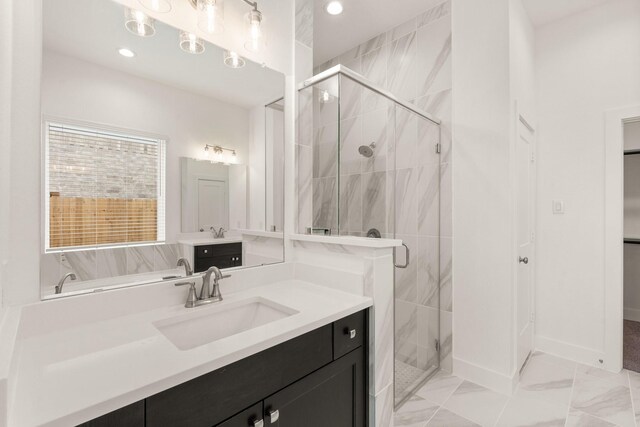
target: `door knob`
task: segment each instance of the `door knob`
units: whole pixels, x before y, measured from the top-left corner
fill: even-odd
[[[519,263],[521,263],[528,264],[529,260],[528,257],[519,257]]]

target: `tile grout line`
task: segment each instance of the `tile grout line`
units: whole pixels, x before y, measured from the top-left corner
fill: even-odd
[[[565,421],[564,426],[567,427],[568,420],[570,412],[571,412],[573,395],[574,393],[575,384],[577,373],[578,365],[577,367],[577,363],[574,367],[574,372],[572,382],[571,391],[569,401],[565,418]]]
[[[636,413],[634,401],[634,395],[631,386],[630,374],[629,370],[626,370],[627,381],[629,388],[631,403],[632,414],[634,419],[634,426],[638,427],[636,416]]]
[[[503,407],[499,413],[497,418],[494,424],[494,426],[497,426],[500,420],[504,414],[508,405],[514,397],[513,393],[513,391],[511,396],[507,396],[507,399]]]

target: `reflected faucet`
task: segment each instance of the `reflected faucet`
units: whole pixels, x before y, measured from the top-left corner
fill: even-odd
[[[213,226],[209,228],[211,229],[210,230],[213,235],[214,238],[224,238],[225,236],[225,234],[224,233],[228,230],[226,230],[222,227],[220,227],[217,231]]]
[[[55,294],[60,294],[62,291],[64,283],[68,277],[72,280],[76,280],[76,275],[73,273],[68,273],[63,276],[55,287]]]
[[[177,260],[177,267],[184,266],[186,276],[191,276],[193,275],[193,271],[190,265],[188,260],[185,258],[181,258]]]

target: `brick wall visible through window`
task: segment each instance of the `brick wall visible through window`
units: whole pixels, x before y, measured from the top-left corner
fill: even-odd
[[[45,127],[46,135],[45,187],[47,224],[45,250],[57,250],[67,248],[105,246],[164,241],[164,210],[165,141],[136,135],[57,123],[47,123]]]

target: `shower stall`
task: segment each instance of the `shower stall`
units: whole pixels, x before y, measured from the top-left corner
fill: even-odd
[[[404,246],[397,248],[394,279],[394,363],[395,404],[400,405],[439,368],[440,270],[440,122],[413,104],[403,100],[345,67],[338,65],[306,81],[299,90],[298,133],[296,148],[298,171],[298,233],[308,233],[401,239]]]

